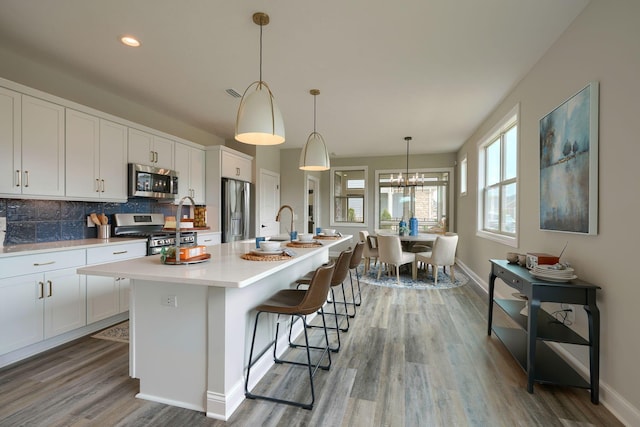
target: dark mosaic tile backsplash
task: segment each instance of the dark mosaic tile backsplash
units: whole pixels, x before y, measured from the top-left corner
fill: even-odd
[[[0,199],[0,217],[6,217],[7,224],[4,245],[36,243],[66,240],[74,240],[97,237],[97,227],[87,227],[86,217],[92,213],[105,213],[112,224],[112,213],[162,213],[166,215],[176,215],[176,206],[165,203],[160,203],[150,199],[130,199],[125,203],[113,203],[62,201],[10,199]]]

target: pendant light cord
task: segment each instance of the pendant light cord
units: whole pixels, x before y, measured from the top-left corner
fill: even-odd
[[[406,142],[406,152],[407,150],[406,159],[406,174],[404,178],[405,184],[406,187],[409,183],[408,164],[409,166],[409,145],[410,137],[407,137],[405,138]]]
[[[316,95],[314,95],[314,134],[316,131]]]
[[[259,80],[261,84],[262,82],[262,47],[263,29],[263,25],[261,22],[260,27],[260,40],[259,59]]]

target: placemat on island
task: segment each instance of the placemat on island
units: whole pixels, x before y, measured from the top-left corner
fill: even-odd
[[[341,236],[329,236],[321,235],[318,235],[314,236],[314,239],[319,239],[332,240],[336,240],[341,238]]]
[[[313,248],[323,246],[321,243],[317,242],[298,242],[294,241],[286,244],[287,247],[302,248]]]
[[[292,257],[284,254],[280,255],[256,255],[251,253],[247,253],[240,256],[242,259],[254,261],[276,261],[287,260],[292,259]]]

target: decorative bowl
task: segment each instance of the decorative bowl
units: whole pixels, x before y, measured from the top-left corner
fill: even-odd
[[[322,232],[323,234],[329,236],[335,235],[336,229],[324,228],[323,227]]]
[[[267,252],[274,251],[280,248],[280,242],[263,241],[261,242],[260,243],[260,249]]]
[[[507,252],[506,257],[507,261],[510,263],[517,263],[519,254],[514,252]]]
[[[304,242],[309,242],[313,240],[313,234],[307,233],[303,233],[305,234],[298,234],[298,237],[299,241]]]

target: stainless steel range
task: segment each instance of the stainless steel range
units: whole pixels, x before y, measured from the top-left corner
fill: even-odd
[[[163,214],[120,213],[113,215],[114,221],[113,236],[120,237],[147,237],[147,255],[153,255],[161,253],[163,247],[171,246],[175,246],[175,232],[163,230],[165,220]],[[197,233],[194,231],[181,231],[180,236],[180,246],[195,246],[197,241]]]

